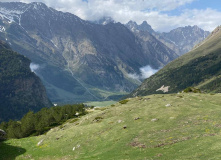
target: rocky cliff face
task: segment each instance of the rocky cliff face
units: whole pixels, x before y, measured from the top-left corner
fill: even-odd
[[[0,121],[12,119],[19,119],[30,110],[37,111],[44,107],[48,107],[52,106],[51,101],[47,98],[46,91],[43,85],[40,80],[29,68],[30,64],[30,60],[21,55],[17,53],[12,51],[4,42],[0,41],[0,92]]]
[[[175,52],[160,41],[153,35],[157,34],[147,22],[145,20],[141,25],[137,25],[137,23],[132,21],[131,21],[126,24],[126,27],[130,29],[134,34],[138,40],[141,44],[143,51],[145,54],[149,55],[149,62],[151,65],[156,67],[156,68],[160,66],[162,67],[173,59],[177,58],[178,56]]]
[[[118,92],[128,92],[134,89],[139,82],[128,76],[131,72],[139,74],[141,67],[148,65],[157,68],[164,65],[176,57],[173,52],[162,44],[159,45],[155,43],[144,41],[140,42],[138,38],[122,24],[118,23],[111,23],[104,25],[95,24],[83,20],[72,14],[60,12],[48,7],[42,3],[32,3],[28,4],[20,3],[0,3],[0,28],[1,26],[0,39],[7,40],[14,50],[23,54],[40,66],[35,72],[42,80],[45,85],[51,100],[55,102],[80,102],[84,101],[108,99],[109,96]],[[144,46],[152,47],[154,49],[145,50]]]
[[[143,23],[139,25],[135,22],[134,21],[130,21],[126,24],[124,25],[132,31],[134,32],[145,31],[146,31],[150,33],[155,33],[155,32],[149,24],[145,21],[143,21]]]
[[[210,33],[210,32],[202,30],[202,29],[197,26],[187,26],[185,27],[180,27],[171,31],[168,33],[162,33],[161,36],[163,36],[165,40],[170,41],[175,44],[178,48],[178,54],[181,55],[188,52],[196,45],[205,39]]]
[[[155,32],[147,22],[145,21],[141,24],[139,25],[135,22],[131,21],[126,24],[126,25],[131,31],[137,35],[137,32],[148,32],[153,35],[156,39],[165,45],[177,54],[180,55],[181,55],[188,52],[197,44],[204,40],[209,34],[209,32],[207,31],[205,31],[196,26],[192,26],[180,27],[171,31],[167,33],[166,32],[162,33]],[[149,35],[146,36],[149,37]]]

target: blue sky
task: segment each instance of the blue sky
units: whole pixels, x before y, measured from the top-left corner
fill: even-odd
[[[190,4],[187,5],[187,8],[192,9],[204,9],[211,8],[215,9],[219,11],[221,11],[221,1],[219,0],[197,0],[195,1],[194,1]]]
[[[117,22],[126,23],[131,20],[136,22],[139,24],[146,21],[152,26],[154,30],[162,32],[167,32],[175,28],[190,25],[196,25],[200,27],[205,30],[211,31],[221,24],[221,0],[0,0],[1,1],[9,2],[10,1],[18,1],[26,3],[34,2],[42,2],[51,7],[61,11],[73,13],[74,14],[85,20],[95,21],[103,17],[111,17]]]
[[[196,0],[191,3],[186,4],[175,9],[170,11],[164,12],[165,13],[166,13],[171,16],[176,16],[182,14],[182,11],[186,9],[192,10],[194,9],[203,10],[207,10],[205,9],[210,8],[218,11],[221,12],[221,0]]]

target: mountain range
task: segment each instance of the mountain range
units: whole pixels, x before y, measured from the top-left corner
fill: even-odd
[[[129,29],[139,37],[143,37],[145,32],[147,34],[149,33],[153,35],[157,40],[161,42],[166,46],[172,50],[177,54],[180,56],[181,55],[188,52],[196,45],[200,42],[204,40],[210,33],[210,32],[202,30],[202,29],[195,25],[196,26],[189,26],[181,27],[174,29],[167,33],[165,32],[161,33],[157,32],[155,32],[149,24],[145,21],[141,24],[139,26],[136,22],[130,21],[125,25],[129,28]]]
[[[73,14],[61,12],[49,7],[42,3],[36,2],[28,4],[17,2],[4,3],[0,1],[0,39],[6,41],[12,49],[24,55],[30,59],[35,67],[34,71],[41,79],[46,87],[47,93],[52,102],[59,103],[73,103],[87,101],[100,100],[117,99],[122,95],[134,90],[140,83],[140,79],[135,79],[129,75],[137,75],[141,74],[141,68],[147,66],[157,69],[162,67],[179,56],[180,52],[178,48],[182,48],[183,43],[173,44],[172,40],[176,40],[178,33],[171,31],[172,37],[165,33],[159,34],[151,29],[151,26],[144,22],[139,28],[139,32],[132,31],[128,26],[120,23],[114,23],[109,18],[109,22],[102,25],[83,20]],[[194,30],[194,27],[187,27],[187,31],[178,32],[191,39],[191,36],[184,35],[191,33],[195,39],[188,43],[194,43],[192,46],[206,36],[207,32],[203,32],[198,28]],[[196,30],[200,30],[200,32],[193,32]],[[177,45],[181,45],[178,47],[173,47]]]
[[[193,50],[186,54],[178,58],[167,65],[162,69],[154,75],[144,81],[141,86],[129,95],[133,97],[166,92],[167,93],[176,93],[181,91],[188,87],[195,87],[201,89],[202,92],[217,93],[221,92],[221,42],[220,38],[221,36],[221,27],[219,26],[202,42],[196,46],[195,46]]]

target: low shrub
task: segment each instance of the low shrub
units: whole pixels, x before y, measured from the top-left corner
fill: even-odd
[[[104,118],[102,117],[94,117],[96,118],[92,121],[97,122],[98,122],[102,120]]]
[[[189,87],[185,89],[184,88],[183,92],[188,93],[201,93],[200,89],[192,87]]]
[[[74,123],[80,119],[76,118],[72,120],[68,123]]]
[[[121,104],[126,104],[129,100],[128,99],[125,99],[118,102]]]
[[[104,118],[102,117],[95,117],[94,121],[95,120],[100,120]]]

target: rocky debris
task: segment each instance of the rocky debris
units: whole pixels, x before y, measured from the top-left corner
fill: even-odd
[[[118,123],[124,122],[122,120],[118,120]]]
[[[76,147],[73,147],[72,151],[73,149],[73,151],[78,148],[80,147],[79,143]]]
[[[37,146],[41,146],[43,143],[44,139],[40,140],[37,144]]]
[[[6,133],[4,130],[0,129],[0,140],[4,140],[5,138],[3,137],[7,134]]]
[[[136,120],[140,119],[141,118],[137,117],[135,118],[133,119]]]
[[[155,122],[159,120],[160,119],[155,118],[150,121]]]
[[[163,91],[165,93],[169,91],[169,87],[171,86],[163,86],[165,85],[161,86],[162,87],[156,90],[157,91]]]

